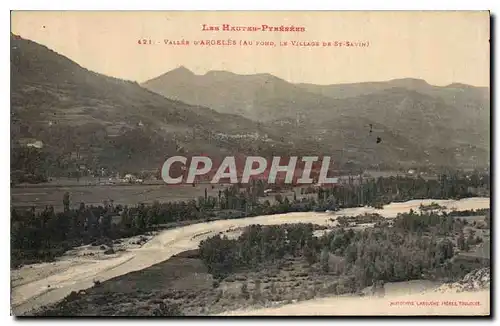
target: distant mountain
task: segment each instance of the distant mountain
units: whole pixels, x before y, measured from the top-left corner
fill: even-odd
[[[487,104],[489,100],[489,88],[485,87],[476,87],[464,84],[454,83],[447,86],[435,86],[428,84],[425,80],[412,78],[404,78],[400,79],[395,79],[387,81],[375,82],[368,82],[341,84],[321,85],[302,83],[297,85],[311,92],[334,98],[340,98],[353,97],[361,95],[365,95],[396,87],[417,91],[429,95],[433,95],[438,97],[449,98],[450,96],[463,94],[465,93],[475,101],[479,101]]]
[[[417,99],[420,95],[422,100],[428,106],[420,107],[421,109],[434,110],[439,119],[445,120],[450,119],[454,120],[453,124],[469,125],[472,123],[476,133],[479,132],[486,138],[485,142],[489,143],[490,109],[490,92],[488,87],[476,87],[458,83],[454,83],[447,86],[435,86],[428,84],[425,80],[407,78],[405,79],[396,79],[385,82],[373,82],[349,84],[328,85],[298,84],[302,87],[310,92],[335,99],[340,99],[357,97],[372,94],[372,97],[364,97],[364,99],[371,99],[372,104],[380,93],[386,100],[389,92],[393,89],[398,89],[393,94],[397,93],[397,97],[401,99],[403,90],[409,91],[406,96],[412,99]],[[374,112],[375,116],[379,112]]]
[[[340,129],[337,134],[341,132],[364,135],[371,125],[377,123],[384,132],[388,132],[402,139],[406,139],[411,145],[394,145],[410,152],[420,148],[427,153],[434,153],[431,161],[444,157],[451,164],[464,164],[468,166],[489,164],[489,130],[490,124],[489,89],[460,84],[454,84],[444,87],[432,86],[423,80],[415,79],[401,79],[384,82],[371,82],[355,84],[327,85],[293,84],[269,74],[241,75],[223,71],[212,71],[202,75],[196,75],[184,67],[180,67],[142,84],[146,88],[170,98],[197,105],[205,105],[222,112],[239,114],[253,120],[279,125],[284,121],[296,125],[298,120],[305,130],[304,136],[314,137],[318,130],[326,130],[334,128],[347,128],[346,124],[340,127],[341,121],[349,118],[353,123],[357,119],[364,118],[365,123],[350,130]],[[298,133],[300,129],[295,128],[294,134]],[[420,157],[425,161],[428,157]]]
[[[294,117],[298,114],[310,114],[318,108],[325,109],[332,105],[331,99],[343,99],[378,93],[395,88],[416,92],[429,96],[438,101],[442,100],[445,104],[457,107],[463,113],[469,115],[478,115],[489,121],[489,88],[483,87],[477,87],[461,84],[453,84],[443,87],[429,85],[426,81],[412,78],[390,80],[386,82],[369,82],[350,84],[322,85],[306,84],[293,84],[269,74],[240,75],[225,71],[210,71],[203,75],[196,75],[185,67],[180,67],[143,83],[144,87],[170,98],[179,100],[196,105],[206,105],[220,112],[241,114],[254,120],[267,121],[289,117]],[[347,114],[349,110],[342,110],[331,114]]]
[[[184,67],[181,67],[143,83],[142,86],[166,97],[195,105],[204,105],[212,108],[220,112],[238,114],[254,120],[263,121],[270,121],[283,118],[294,117],[298,114],[307,114],[314,109],[326,107],[331,99],[314,94],[305,90],[299,86],[291,84],[282,79],[269,74],[239,75],[224,71],[211,71],[203,75],[196,75]]]

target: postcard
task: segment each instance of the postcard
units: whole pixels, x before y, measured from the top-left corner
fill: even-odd
[[[388,316],[490,316],[491,187],[490,18],[489,11],[11,11],[11,101],[11,312],[16,316]]]

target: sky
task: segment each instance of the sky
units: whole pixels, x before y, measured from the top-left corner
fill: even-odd
[[[106,12],[92,11],[16,11],[11,13],[11,32],[44,45],[76,62],[85,68],[113,77],[142,82],[183,65],[198,75],[213,70],[225,70],[240,74],[269,73],[294,83],[334,84],[389,80],[399,78],[417,78],[426,80],[430,84],[443,86],[453,83],[462,83],[477,86],[489,86],[490,38],[489,12],[362,12],[303,12],[238,12],[110,11]],[[202,31],[203,24],[221,27],[223,23],[235,26],[298,26],[306,28],[304,32],[274,32],[260,31],[252,32]],[[237,41],[235,46],[200,46],[193,43],[201,40]],[[364,42],[366,47],[323,46],[323,42]],[[165,45],[165,40],[174,41],[190,41],[188,46]],[[292,42],[319,42],[320,46],[291,46]],[[274,42],[276,46],[256,46],[257,41]],[[252,46],[241,46],[239,41],[253,41]],[[138,44],[139,39],[151,40],[151,44]],[[287,42],[287,46],[279,46],[283,42]]]

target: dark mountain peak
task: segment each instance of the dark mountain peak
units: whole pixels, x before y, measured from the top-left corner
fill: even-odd
[[[145,85],[152,83],[158,82],[162,83],[166,81],[174,81],[177,83],[189,83],[197,76],[193,72],[184,66],[180,66],[163,74],[159,76],[149,80],[143,83]]]
[[[194,76],[195,74],[190,70],[184,66],[180,66],[166,73],[167,74],[171,75],[172,74],[181,75],[185,75]]]

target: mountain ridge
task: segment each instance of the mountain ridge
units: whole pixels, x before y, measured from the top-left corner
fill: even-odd
[[[143,84],[167,74],[178,71],[182,71],[195,76],[203,76],[218,73],[222,73],[241,77],[248,76],[257,76],[262,75],[274,77],[287,82],[288,83],[298,85],[332,86],[337,86],[354,85],[391,83],[395,84],[400,83],[420,83],[420,84],[434,87],[449,88],[474,88],[478,89],[489,90],[489,87],[485,86],[479,86],[458,82],[454,82],[444,85],[437,85],[429,83],[428,81],[422,78],[406,77],[393,78],[385,80],[354,82],[328,83],[298,82],[292,82],[278,76],[266,72],[256,73],[238,73],[227,70],[208,70],[203,73],[196,73],[190,69],[183,65],[181,65],[162,74],[139,83],[139,84]]]

